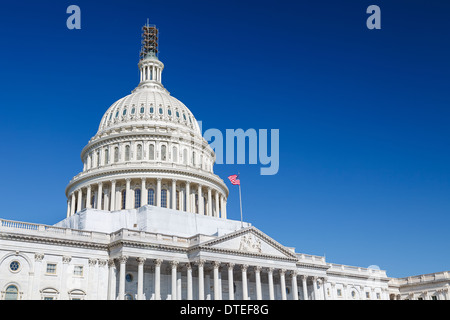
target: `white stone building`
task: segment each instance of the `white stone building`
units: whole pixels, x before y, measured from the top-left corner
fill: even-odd
[[[139,63],[140,83],[132,93],[113,104],[103,116],[98,131],[82,151],[83,170],[71,180],[66,189],[67,201],[67,217],[53,226],[43,225],[0,219],[0,299],[38,300],[43,299],[119,299],[157,300],[178,299],[196,300],[219,299],[259,300],[264,299],[326,300],[353,299],[364,300],[417,299],[421,295],[426,299],[450,299],[448,288],[450,280],[447,272],[404,279],[390,279],[383,270],[328,263],[324,257],[295,252],[294,248],[285,247],[249,223],[227,219],[226,205],[228,189],[222,179],[213,173],[215,154],[203,137],[195,117],[183,103],[171,96],[162,84],[163,63],[157,58],[157,49],[144,41],[142,58]],[[158,32],[147,24],[144,28],[144,39],[149,32]]]

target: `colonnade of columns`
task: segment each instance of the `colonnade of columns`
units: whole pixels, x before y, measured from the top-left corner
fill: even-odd
[[[140,257],[136,258],[137,265],[138,263],[136,300],[144,300],[144,263],[149,260],[153,271],[153,290],[152,299],[162,300],[161,291],[162,266],[165,262],[165,270],[170,270],[170,299],[179,300],[183,297],[189,300],[196,298],[200,300],[212,299],[217,300],[234,300],[237,295],[243,300],[250,300],[249,285],[254,289],[253,297],[256,293],[256,300],[268,299],[273,300],[277,297],[284,301],[288,299],[286,287],[288,280],[291,290],[290,299],[299,300],[298,287],[301,286],[303,291],[303,300],[326,298],[325,286],[321,285],[324,294],[319,292],[317,282],[325,283],[326,278],[306,275],[298,275],[296,270],[277,269],[258,266],[251,266],[244,264],[227,263],[215,261],[198,260],[194,262],[180,262],[176,260],[148,259]],[[122,300],[126,299],[125,282],[126,284],[127,262],[130,258],[125,255],[115,259],[111,259],[109,263],[109,299],[117,299]],[[116,279],[114,275],[117,261],[118,265],[118,290],[114,290]],[[185,278],[185,287],[181,285],[181,271]],[[313,287],[311,293],[307,283],[308,280],[312,281]],[[197,281],[197,292],[194,293],[194,281]],[[238,290],[235,281],[241,282]],[[268,275],[262,281],[262,274]],[[274,275],[277,276],[277,283],[274,282]],[[263,285],[267,291],[263,293]],[[250,282],[249,277],[254,281]]]
[[[140,82],[152,80],[154,81],[161,82],[162,69],[161,67],[154,64],[149,64],[143,63],[140,67]]]
[[[182,181],[174,179],[149,179],[145,178],[139,179],[129,179],[111,180],[90,185],[78,189],[72,192],[69,196],[67,204],[67,217],[71,216],[85,208],[92,208],[109,211],[138,208],[145,205],[151,205],[204,215],[218,217],[226,219],[226,197],[218,190],[188,181]]]

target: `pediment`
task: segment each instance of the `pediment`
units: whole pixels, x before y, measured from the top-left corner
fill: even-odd
[[[275,257],[291,259],[297,259],[295,253],[280,244],[254,227],[242,229],[234,232],[200,244],[200,247],[204,249],[210,249],[214,251],[220,251],[229,253],[233,253],[249,255]]]

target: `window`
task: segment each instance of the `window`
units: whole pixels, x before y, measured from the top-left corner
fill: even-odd
[[[185,121],[187,120],[186,116],[183,112],[183,117]]]
[[[126,294],[125,296],[125,300],[133,300],[132,295],[130,294]]]
[[[85,296],[85,292],[81,290],[77,289],[75,289],[69,292],[69,299],[72,300],[84,300]]]
[[[166,208],[167,208],[167,191],[168,190],[164,189],[162,190],[161,191],[161,207]]]
[[[439,300],[436,298],[438,297],[434,295],[430,297],[432,298],[430,299],[435,300]]]
[[[159,114],[162,115],[163,113],[163,108],[160,107],[159,110]]]
[[[382,298],[381,297],[380,292],[379,294],[377,291],[376,296],[378,300]]]
[[[193,152],[192,157],[192,165],[195,166],[196,164],[195,158],[196,156],[195,152]]]
[[[128,273],[125,278],[127,282],[132,282],[133,278],[132,274]]]
[[[11,285],[7,287],[5,293],[5,300],[18,300],[19,296],[19,292],[17,287],[15,285]]]
[[[56,289],[52,288],[47,288],[42,290],[41,291],[42,299],[45,300],[56,300],[58,296],[59,292]]]
[[[187,156],[188,158],[187,153],[187,149],[184,149],[183,152],[183,162],[186,166],[188,161]]]
[[[74,266],[74,276],[78,276],[82,277],[83,275],[83,266]]]
[[[127,113],[127,109],[124,109],[123,111],[123,115],[124,117]]]
[[[95,195],[94,193],[91,197],[91,208],[95,208]]]
[[[356,293],[357,292],[353,291],[351,293],[352,298],[355,298],[356,297]]]
[[[47,263],[46,272],[48,274],[56,274],[56,269],[57,265],[53,263]]]
[[[176,112],[176,117],[179,118],[180,116],[179,112],[177,110]]]
[[[118,118],[119,114],[119,111],[117,111],[115,115],[115,118]]]
[[[341,297],[342,295],[342,290],[341,289],[337,289],[337,296]]]
[[[142,115],[145,111],[145,108],[143,107],[140,108],[140,112]]]
[[[96,154],[97,161],[96,162],[96,167],[99,167],[101,162],[100,155],[100,151],[97,151]]]
[[[162,161],[166,161],[167,157],[166,147],[167,146],[163,145],[161,147],[161,159]]]
[[[104,150],[104,156],[105,154],[104,159],[104,165],[107,165],[109,162],[109,150],[107,149]]]
[[[199,213],[199,205],[198,198],[198,194],[195,194],[195,213]]]
[[[423,298],[422,297],[418,297],[418,300],[423,300]],[[377,296],[378,298],[378,295]]]
[[[135,108],[133,107],[131,111],[131,114],[134,115],[135,113]]]
[[[127,145],[125,147],[125,161],[129,161],[130,159],[130,147],[131,146]]]
[[[176,162],[174,163],[178,162],[178,151],[177,147],[173,147],[172,154],[173,162]]]
[[[148,189],[148,204],[154,206],[154,190],[152,189]]]
[[[141,191],[140,189],[136,189],[135,192],[135,208],[137,208],[141,207]]]
[[[154,148],[155,148],[153,144],[150,144],[149,149],[149,158],[150,160],[154,160],[155,158],[155,153]]]
[[[172,114],[172,112],[170,108],[169,107],[168,111],[167,111],[169,116],[173,115]]]
[[[114,152],[114,162],[118,162],[119,160],[119,148],[117,147],[115,147]]]
[[[126,190],[123,190],[122,193],[122,205],[121,209],[124,210],[122,209],[126,209]]]
[[[137,146],[137,160],[142,160],[142,146],[143,145],[139,144]]]
[[[9,264],[11,265],[9,266],[11,271],[13,272],[17,272],[18,271],[20,267],[20,263],[17,261],[13,261]]]
[[[149,110],[150,114],[153,114],[154,112],[154,108],[151,106]]]
[[[180,210],[180,192],[178,191],[176,191],[176,210]]]
[[[369,299],[370,299],[370,293],[368,292],[366,292],[366,298]]]

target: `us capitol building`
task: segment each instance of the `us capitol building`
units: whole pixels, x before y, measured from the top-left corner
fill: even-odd
[[[194,115],[184,104],[170,94],[162,84],[163,63],[158,59],[158,28],[147,23],[143,28],[141,57],[139,62],[140,82],[131,94],[115,102],[104,114],[96,134],[81,151],[83,170],[71,180],[66,189],[67,217],[53,226],[0,219],[0,300],[78,299],[99,300],[168,300],[172,299],[203,300],[215,299],[234,300],[319,300],[379,300],[422,299],[450,300],[449,286],[450,278],[449,271],[398,279],[388,277],[384,270],[329,263],[325,257],[296,252],[294,248],[284,246],[249,223],[227,219],[226,205],[229,191],[223,180],[214,173],[215,153],[203,137]]]

